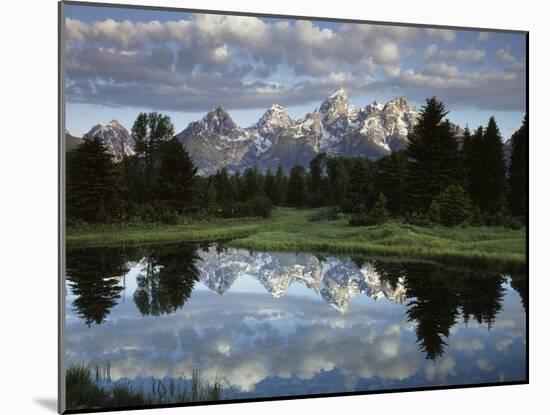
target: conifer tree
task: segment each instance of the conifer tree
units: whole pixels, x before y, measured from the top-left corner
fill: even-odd
[[[274,193],[272,201],[274,205],[280,205],[285,203],[288,183],[288,179],[285,175],[281,165],[279,165],[276,171],[274,182]]]
[[[387,200],[384,193],[380,193],[375,203],[368,213],[368,220],[371,225],[377,225],[385,223],[388,220],[389,216],[386,206]]]
[[[277,198],[275,186],[275,178],[271,171],[271,169],[268,169],[265,176],[264,181],[264,192],[267,197],[271,200],[272,204],[275,204]]]
[[[432,201],[429,213],[430,220],[436,223],[439,223],[445,226],[456,226],[468,222],[471,216],[471,209],[469,200],[467,195],[463,188],[460,185],[454,184],[449,186],[439,195]]]
[[[515,215],[525,216],[527,213],[527,195],[528,185],[527,180],[528,158],[528,150],[527,117],[525,116],[521,127],[512,135],[511,142],[512,150],[510,168],[510,208]]]
[[[419,121],[410,134],[407,149],[410,162],[408,167],[409,177],[409,198],[410,208],[422,212],[427,211],[433,198],[444,190],[449,185],[459,180],[459,159],[457,139],[451,128],[449,121],[443,118],[448,114],[443,103],[432,97],[426,101],[426,105],[422,108]]]
[[[305,171],[305,169],[301,166],[294,166],[291,170],[288,182],[287,202],[289,206],[296,207],[303,207],[306,201]]]
[[[471,149],[472,153],[471,160],[469,185],[472,202],[478,206],[482,214],[494,215],[499,211],[501,198],[505,191],[505,179],[506,169],[504,158],[502,138],[494,117],[491,117],[481,137],[479,129],[472,139]]]
[[[123,190],[120,171],[100,139],[86,140],[69,153],[67,161],[67,168],[66,213],[68,221],[100,222],[117,217],[121,213],[122,201],[121,195]]]
[[[404,213],[406,206],[407,191],[406,187],[407,173],[407,155],[405,151],[396,151],[387,156],[382,158],[376,162],[376,172],[374,181],[375,189],[378,193],[383,192],[387,199],[387,205],[389,212],[395,215],[400,215]]]
[[[160,202],[164,208],[170,209],[180,213],[187,209],[191,208],[193,201],[193,183],[197,170],[194,166],[189,154],[183,147],[177,138],[173,138],[159,146],[159,163],[154,192],[156,197],[156,201]]]

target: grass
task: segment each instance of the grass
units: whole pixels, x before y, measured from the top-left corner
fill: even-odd
[[[110,225],[99,227],[87,227],[69,228],[67,232],[67,247],[103,246],[127,244],[145,244],[181,241],[230,240],[229,246],[265,251],[307,251],[340,254],[417,259],[475,265],[482,264],[513,266],[524,266],[526,257],[526,229],[512,230],[501,227],[479,227],[449,228],[438,226],[427,228],[391,221],[382,225],[363,227],[350,227],[345,217],[334,221],[311,222],[307,219],[319,212],[312,209],[301,210],[285,208],[273,209],[272,217],[265,219],[246,218],[242,219],[221,219],[197,222],[186,225],[164,225],[152,226]]]
[[[229,398],[223,396],[221,383],[216,380],[211,383],[201,377],[198,371],[193,371],[190,379],[182,378],[170,381],[169,385],[159,380],[154,382],[150,394],[135,388],[129,383],[112,383],[112,388],[105,388],[94,382],[91,368],[83,364],[73,364],[66,370],[66,383],[67,409],[74,410],[100,408],[104,409],[109,408],[164,404],[171,403],[180,403],[206,401],[216,401]],[[96,368],[96,379],[98,379]]]

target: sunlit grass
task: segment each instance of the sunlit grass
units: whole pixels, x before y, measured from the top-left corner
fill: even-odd
[[[131,244],[145,244],[181,241],[230,240],[230,246],[266,251],[312,251],[339,254],[356,254],[389,257],[413,258],[472,264],[496,264],[520,266],[525,263],[525,229],[512,230],[501,227],[465,227],[449,228],[438,226],[427,228],[402,223],[394,220],[382,225],[363,227],[350,227],[346,218],[330,221],[311,222],[307,219],[317,210],[307,209],[301,210],[285,208],[278,208],[273,211],[272,217],[265,219],[250,218],[236,219],[220,219],[184,225],[141,226],[137,225],[111,225],[99,227],[89,227],[69,228],[67,234],[67,246],[74,247]]]

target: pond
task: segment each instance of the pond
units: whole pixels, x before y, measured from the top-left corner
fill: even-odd
[[[195,244],[183,243],[147,247],[74,249],[67,252],[66,339],[67,364],[78,363],[107,368],[97,381],[104,384],[128,383],[146,391],[153,387],[154,379],[166,382],[198,371],[206,379],[218,379],[233,398],[252,398],[496,382],[522,381],[526,379],[526,280],[524,275],[495,271],[444,266],[432,263],[383,261],[306,253],[253,252],[211,243]]]

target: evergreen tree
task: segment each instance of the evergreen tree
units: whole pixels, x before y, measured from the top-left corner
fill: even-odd
[[[331,200],[332,205],[340,205],[343,201],[347,192],[347,186],[349,182],[348,173],[342,158],[338,157],[339,158],[331,158],[327,159],[326,164],[328,179],[329,179]]]
[[[511,158],[509,183],[510,181],[510,206],[513,213],[517,215],[525,216],[527,213],[527,200],[528,184],[527,180],[528,158],[528,136],[527,117],[525,116],[521,127],[512,135],[511,142],[512,149]]]
[[[264,183],[264,192],[269,199],[270,199],[272,204],[275,204],[278,200],[276,192],[275,181],[275,177],[272,173],[270,169],[268,169],[265,176]]]
[[[380,193],[373,207],[369,210],[368,214],[368,218],[369,224],[373,225],[377,225],[385,223],[388,219],[389,216],[386,208],[387,200],[384,194]]]
[[[291,170],[288,182],[287,202],[289,206],[298,207],[303,207],[305,203],[306,199],[305,173],[305,169],[301,166],[294,166]]]
[[[243,194],[242,198],[245,200],[255,196],[263,195],[263,179],[261,175],[255,167],[253,168],[246,168],[242,176],[243,182],[242,190]]]
[[[177,138],[172,138],[171,140],[163,143],[160,147],[159,151],[160,157],[155,190],[156,200],[161,203],[163,207],[171,209],[177,212],[182,212],[187,209],[191,208],[193,201],[193,181],[197,171],[189,155]]]
[[[375,185],[375,192],[383,192],[387,199],[387,205],[389,212],[395,215],[400,215],[404,213],[406,206],[407,191],[406,187],[407,173],[407,155],[405,151],[397,151],[391,153],[391,155],[382,158],[376,162],[376,172],[374,181]]]
[[[286,198],[288,183],[288,179],[285,175],[281,165],[279,165],[276,172],[274,182],[274,193],[272,201],[274,205],[279,205],[284,204]]]
[[[67,160],[67,168],[66,213],[68,221],[102,222],[120,215],[122,204],[121,194],[123,190],[120,171],[100,139],[86,140],[69,153]]]
[[[316,207],[324,205],[326,202],[325,195],[322,194],[323,183],[324,179],[324,172],[326,168],[325,164],[326,162],[326,153],[320,153],[311,160],[309,167],[309,173],[310,179],[308,188],[311,195],[311,206]]]
[[[463,188],[460,185],[454,184],[449,186],[439,195],[432,201],[429,213],[430,218],[433,222],[442,224],[445,226],[454,226],[468,222],[471,216],[471,209],[469,200],[467,195]]]
[[[410,208],[422,212],[427,211],[433,198],[444,190],[449,185],[459,180],[459,159],[457,139],[452,130],[449,121],[443,118],[448,114],[443,103],[433,97],[427,100],[426,105],[422,108],[419,121],[410,134],[407,150],[410,161],[408,167]]]
[[[212,180],[216,191],[217,197],[217,202],[219,206],[225,206],[233,202],[236,196],[233,193],[231,184],[228,173],[225,167],[213,174]]]
[[[348,178],[348,184],[345,186],[347,191],[341,206],[342,213],[357,213],[366,211],[367,205],[367,199],[370,193],[369,184],[371,182],[369,179],[369,167],[365,158],[358,158],[353,160],[349,169],[349,173],[345,176]]]
[[[483,214],[495,215],[499,211],[501,198],[505,191],[505,178],[506,168],[504,160],[503,147],[502,139],[494,117],[491,117],[486,128],[483,132],[483,135],[480,139],[479,130],[473,138],[472,151],[476,153],[472,157],[472,162],[470,174],[470,195],[473,201],[480,209]]]

